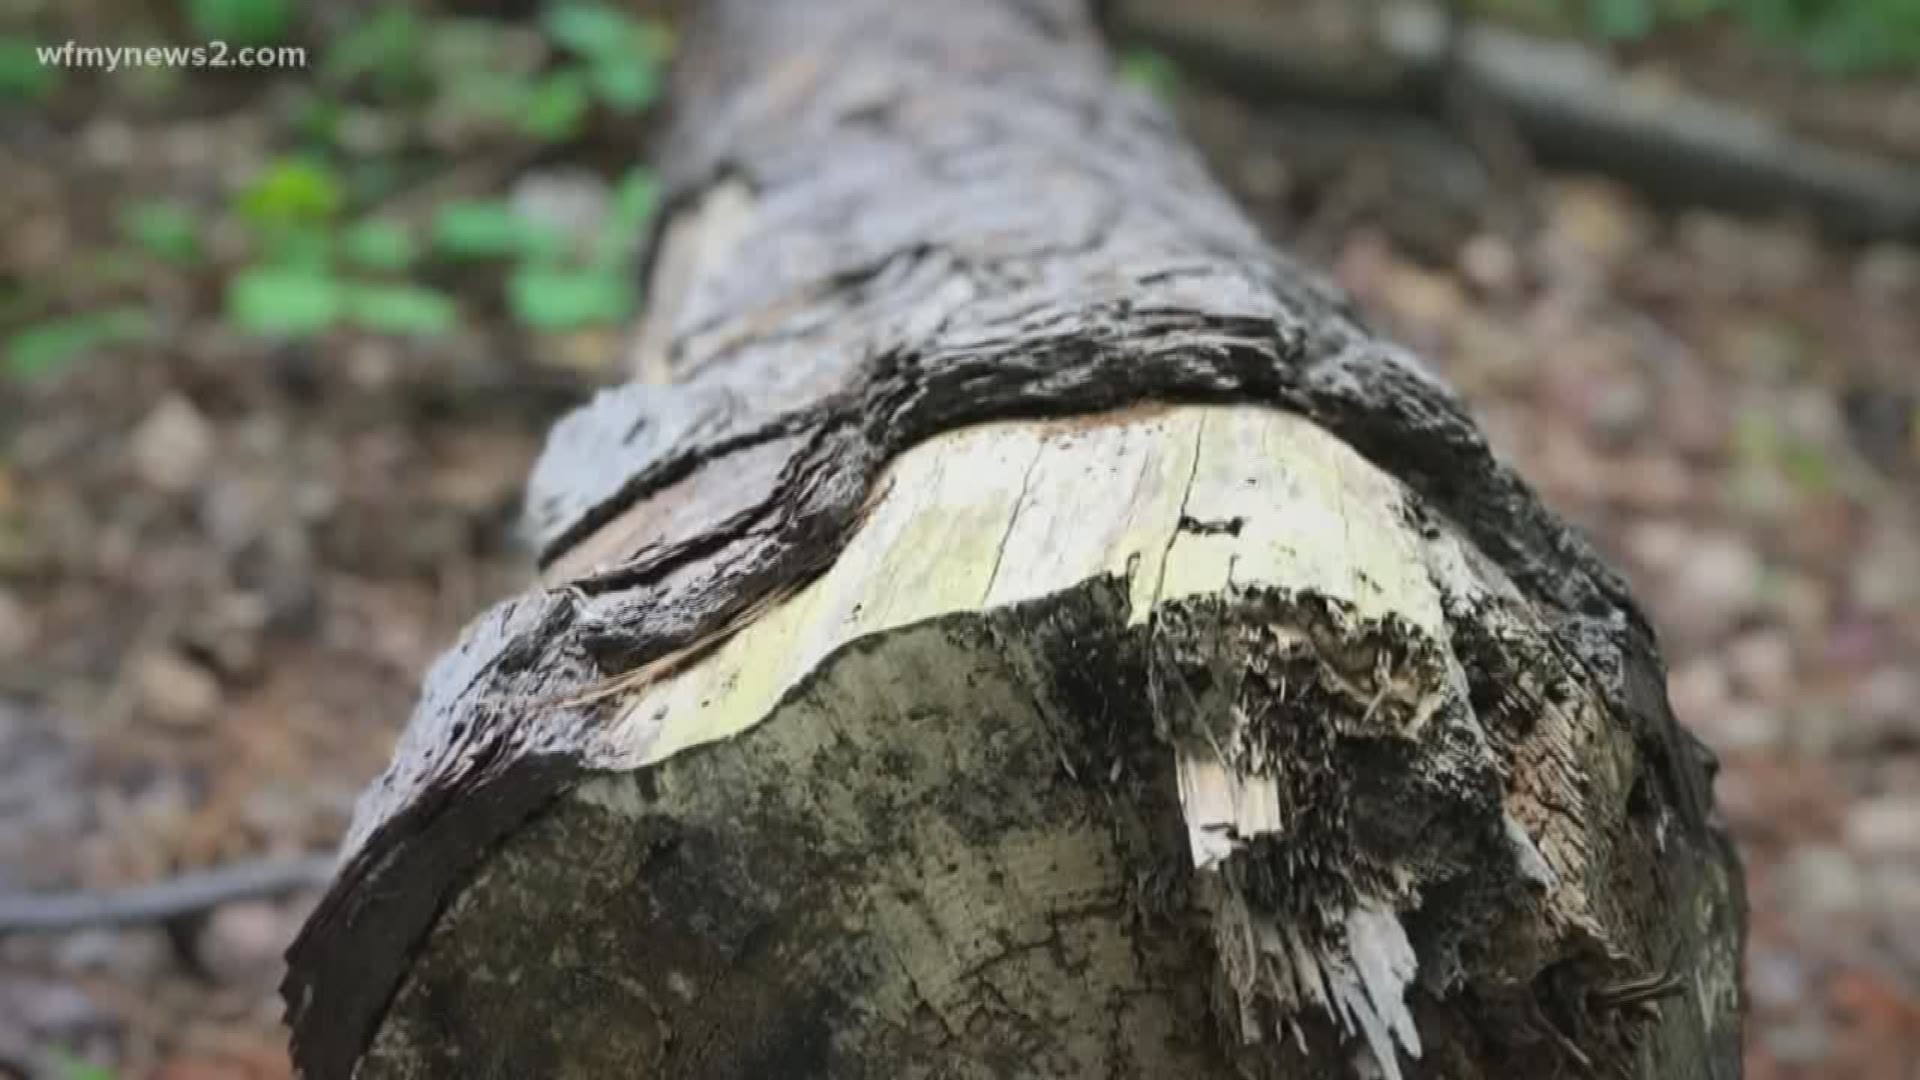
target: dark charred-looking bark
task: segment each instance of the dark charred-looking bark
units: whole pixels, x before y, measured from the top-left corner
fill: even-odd
[[[1448,390],[1413,357],[1371,335],[1340,297],[1263,244],[1148,100],[1115,85],[1085,13],[1068,0],[713,2],[689,36],[675,90],[679,113],[632,381],[561,421],[531,482],[528,513],[547,565],[542,585],[481,615],[434,669],[388,773],[362,798],[337,881],[293,948],[286,992],[297,1063],[307,1077],[544,1076],[806,1077],[1543,1075],[1737,1076],[1742,908],[1737,867],[1710,817],[1707,756],[1672,720],[1653,634],[1619,580],[1499,462]]]

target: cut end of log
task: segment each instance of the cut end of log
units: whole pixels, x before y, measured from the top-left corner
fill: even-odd
[[[778,1054],[824,1053],[849,1075],[901,1075],[1028,1054],[1033,1073],[1062,1076],[1257,1075],[1411,1075],[1408,1062],[1461,1060],[1473,1040],[1499,1039],[1513,1061],[1605,1056],[1609,1040],[1669,1044],[1723,1023],[1678,1000],[1661,1017],[1592,1012],[1583,997],[1669,948],[1631,917],[1671,889],[1634,838],[1652,825],[1634,819],[1631,741],[1502,575],[1398,483],[1309,421],[1268,408],[1191,406],[1047,424],[1005,423],[958,430],[911,449],[890,467],[881,497],[832,569],[676,674],[630,692],[595,753],[606,777],[581,785],[507,842],[446,912],[402,985],[359,1076],[441,1076],[448,1048],[495,1036],[508,1063],[589,1062],[656,1075],[757,1076]],[[1508,1012],[1575,1010],[1566,1050],[1549,1037],[1499,1034]],[[1718,910],[1710,877],[1670,898]],[[1701,967],[1694,976],[1711,997],[1733,973]],[[720,1025],[757,1031],[736,1044]]]

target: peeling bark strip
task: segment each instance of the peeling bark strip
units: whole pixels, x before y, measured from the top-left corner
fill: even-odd
[[[558,426],[530,487],[528,510],[548,562],[545,586],[486,612],[436,666],[388,773],[361,800],[337,881],[293,948],[286,989],[296,1060],[306,1077],[496,1075],[829,1076],[1318,1076],[1366,1056],[1386,1075],[1541,1075],[1572,1067],[1643,1078],[1738,1074],[1739,875],[1707,815],[1704,753],[1672,722],[1652,635],[1619,581],[1496,460],[1449,392],[1411,357],[1370,335],[1338,297],[1263,245],[1148,101],[1112,85],[1085,15],[1065,0],[717,2],[685,49],[667,204],[633,384],[607,392]],[[1048,425],[1152,401],[1184,407]]]

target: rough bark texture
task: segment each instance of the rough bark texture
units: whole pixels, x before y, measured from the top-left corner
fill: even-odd
[[[1448,391],[1412,358],[1369,334],[1337,296],[1267,249],[1148,102],[1114,86],[1084,14],[1066,2],[711,3],[684,51],[667,214],[637,366],[650,380],[607,392],[558,427],[529,491],[529,513],[550,566],[545,586],[484,613],[435,669],[390,769],[360,805],[338,880],[294,947],[286,990],[297,1061],[307,1077],[466,1075],[876,1076],[1312,1076],[1362,1047],[1389,1076],[1417,1036],[1429,1076],[1536,1075],[1583,1060],[1627,1076],[1727,1077],[1737,1072],[1738,874],[1707,817],[1706,756],[1672,721],[1651,631],[1618,580],[1499,463]],[[674,756],[658,745],[681,721],[634,705],[703,675],[730,634],[773,623],[889,506],[884,470],[911,447],[970,423],[1110,411],[1146,401],[1260,404],[1308,419],[1393,481],[1384,504],[1477,568],[1439,574],[1425,623],[1302,585],[1300,568],[1248,586],[1233,571],[1181,601],[1131,591],[1132,573],[1067,576],[1009,605],[978,598],[846,643],[777,691],[771,717]],[[1222,777],[1299,811],[1312,828],[1280,838],[1269,820],[1213,821],[1237,842],[1210,854],[1189,833]],[[1235,518],[1182,512],[1171,533],[1233,535]],[[939,568],[896,588],[938,592]],[[1562,884],[1600,908],[1557,903]]]

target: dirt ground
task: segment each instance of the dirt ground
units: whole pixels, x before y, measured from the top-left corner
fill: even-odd
[[[1743,849],[1751,894],[1749,1077],[1920,1080],[1920,250],[1887,244],[1839,247],[1795,225],[1652,208],[1597,180],[1553,176],[1521,195],[1436,192],[1439,173],[1407,164],[1398,135],[1301,163],[1290,127],[1246,105],[1189,93],[1182,112],[1226,182],[1275,235],[1338,279],[1381,325],[1431,359],[1471,402],[1498,448],[1626,571],[1662,630],[1675,709],[1720,755],[1719,802]],[[345,330],[303,343],[262,342],[224,326],[206,273],[90,274],[116,199],[215,189],[269,154],[285,125],[267,81],[217,109],[147,115],[106,101],[76,114],[7,117],[0,132],[0,277],[136,301],[161,314],[162,334],[104,351],[50,379],[0,381],[0,890],[122,886],[247,857],[329,850],[406,716],[422,670],[484,602],[524,584],[531,567],[515,536],[518,489],[550,421],[599,377],[614,340],[606,331],[536,338],[511,327],[482,296],[473,323],[424,345]],[[261,1078],[289,1075],[275,986],[280,952],[313,897],[231,903],[180,925],[0,939],[0,1077]],[[604,174],[605,147],[525,158],[480,180],[502,192]]]

